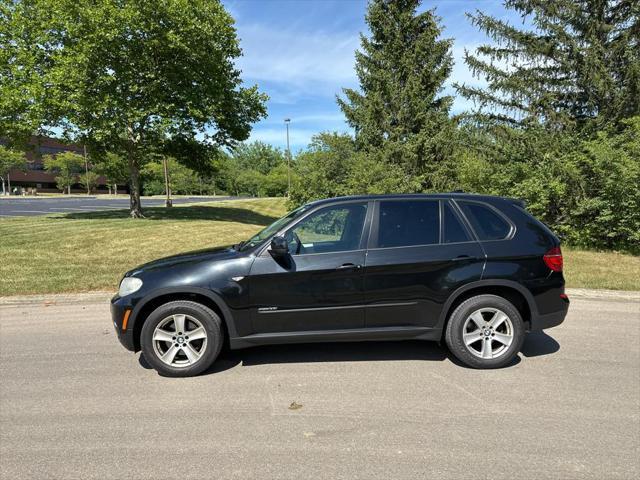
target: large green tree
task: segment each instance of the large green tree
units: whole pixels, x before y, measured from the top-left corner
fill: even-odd
[[[218,0],[166,0],[155,2],[144,0],[16,0],[3,3],[0,15],[2,30],[0,36],[1,68],[3,77],[2,93],[8,96],[0,102],[2,127],[19,120],[20,131],[31,131],[44,125],[54,125],[63,128],[67,136],[74,140],[81,139],[97,154],[101,151],[110,151],[124,156],[129,164],[131,216],[142,216],[140,201],[140,168],[156,155],[168,154],[185,163],[205,169],[211,164],[209,150],[234,144],[247,138],[252,124],[265,114],[265,97],[254,87],[244,87],[234,61],[242,54],[232,19]]]
[[[476,103],[475,118],[483,121],[523,125],[533,121],[543,123],[553,128],[589,127],[593,130],[610,125],[620,125],[620,120],[640,114],[640,2],[633,0],[505,0],[504,7],[514,10],[522,19],[523,26],[519,27],[502,18],[496,18],[479,11],[469,16],[473,25],[485,32],[492,42],[481,46],[474,53],[465,52],[465,60],[474,75],[486,81],[486,87],[463,84],[456,85],[460,94]]]
[[[451,40],[440,38],[442,30],[433,11],[417,12],[421,0],[371,0],[365,17],[370,30],[369,38],[361,34],[361,51],[356,52],[356,71],[360,86],[359,90],[344,89],[344,98],[338,98],[338,103],[355,132],[357,150],[374,152],[384,161],[397,164],[416,175],[423,174],[427,164],[446,160],[451,150],[454,127],[449,115],[452,98],[441,94],[452,67]]]

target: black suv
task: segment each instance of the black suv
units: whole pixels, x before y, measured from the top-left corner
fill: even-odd
[[[542,223],[529,215],[520,201],[506,198],[455,193],[431,195],[396,195],[345,197],[316,201],[296,209],[246,241],[234,246],[188,253],[154,261],[126,273],[111,304],[112,318],[120,340],[128,350],[142,351],[146,359],[161,375],[188,376],[200,373],[213,363],[225,342],[232,349],[279,343],[405,339],[445,340],[452,353],[463,363],[474,368],[497,368],[511,363],[523,344],[525,331],[545,329],[562,323],[570,303],[565,293],[559,239]]]

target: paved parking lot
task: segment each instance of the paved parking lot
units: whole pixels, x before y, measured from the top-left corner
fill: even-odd
[[[0,217],[25,216],[36,216],[57,213],[77,213],[93,211],[129,209],[129,198],[112,198],[99,196],[101,197],[49,197],[31,198],[27,197],[7,198],[0,199]],[[173,204],[194,203],[234,199],[238,197],[181,197],[173,199]],[[142,207],[164,206],[164,198],[146,198],[142,197]]]
[[[528,336],[518,363],[496,371],[475,371],[458,366],[435,344],[416,342],[390,342],[264,347],[225,353],[212,372],[193,379],[164,379],[117,343],[104,297],[82,302],[0,305],[0,476],[5,479],[50,478],[114,479],[135,478],[172,479],[234,478],[349,479],[433,478],[478,479],[634,479],[640,474],[640,303],[632,300],[574,299],[567,321],[558,328]],[[289,409],[293,401],[301,408]]]

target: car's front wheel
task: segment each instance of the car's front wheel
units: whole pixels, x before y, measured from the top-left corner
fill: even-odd
[[[524,341],[525,329],[521,314],[514,305],[504,298],[496,295],[479,295],[463,301],[452,313],[446,328],[445,337],[447,345],[454,356],[468,366],[475,368],[499,368],[510,364],[514,359],[520,350]]]
[[[152,312],[146,320],[141,331],[141,345],[142,353],[149,364],[162,375],[176,377],[184,377],[196,375],[207,369],[216,359],[221,349],[223,342],[223,336],[220,317],[206,306],[192,301],[174,301],[162,305]]]

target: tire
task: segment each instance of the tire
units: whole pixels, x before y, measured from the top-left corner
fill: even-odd
[[[482,369],[500,368],[511,364],[521,349],[525,334],[525,329],[521,314],[514,305],[502,297],[494,295],[479,295],[468,299],[459,305],[450,315],[445,334],[445,340],[452,354],[465,365],[473,368]]]
[[[224,337],[220,317],[213,311],[204,305],[190,301],[174,301],[162,305],[153,311],[148,317],[143,325],[141,333],[141,347],[142,353],[149,364],[161,375],[171,377],[186,377],[198,375],[211,366],[217,357],[223,344]]]

